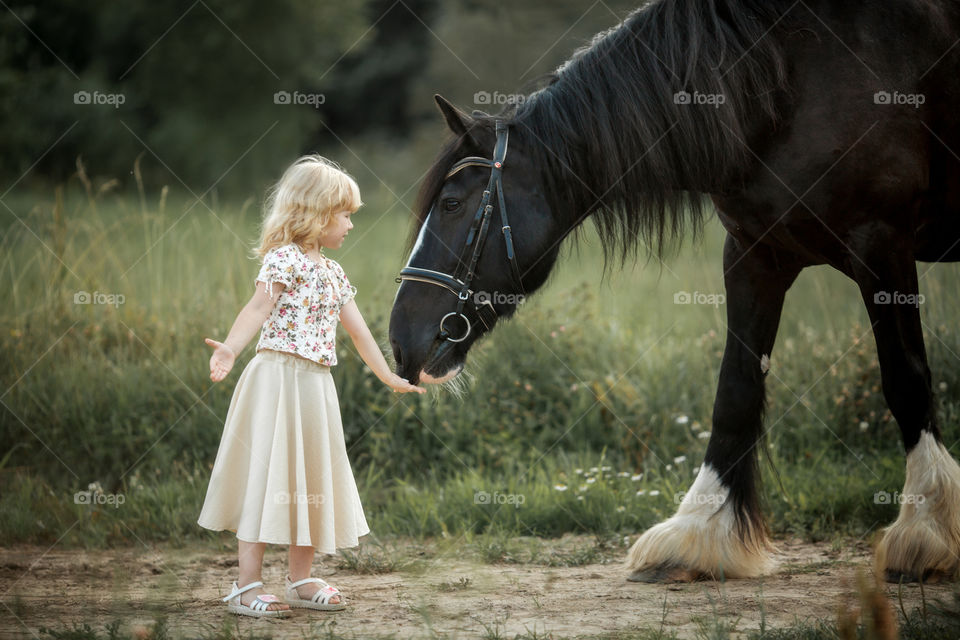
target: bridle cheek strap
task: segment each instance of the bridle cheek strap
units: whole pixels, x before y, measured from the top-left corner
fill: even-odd
[[[502,171],[509,144],[509,128],[504,122],[496,121],[497,138],[492,159],[473,156],[464,158],[455,164],[446,175],[445,179],[449,179],[465,168],[477,166],[489,168],[491,173],[466,239],[456,270],[452,275],[429,269],[408,266],[401,270],[396,282],[415,281],[443,287],[458,297],[457,310],[446,314],[440,321],[439,338],[454,342],[461,342],[469,336],[472,329],[470,321],[464,313],[467,302],[487,330],[491,330],[498,316],[489,297],[476,296],[471,287],[486,239],[494,205],[489,201],[496,193],[496,207],[500,212],[501,232],[504,238],[507,258],[511,266],[511,274],[520,291],[524,292],[515,252],[511,227],[508,220],[502,182]],[[452,337],[445,327],[445,321],[452,316],[459,316],[466,326],[463,335],[456,338]],[[473,248],[468,258],[467,254]]]

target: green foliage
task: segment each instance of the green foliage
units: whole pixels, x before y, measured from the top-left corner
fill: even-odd
[[[340,365],[335,370],[349,451],[375,532],[419,537],[483,534],[558,536],[572,531],[611,538],[635,533],[673,513],[679,493],[688,488],[705,449],[724,331],[722,307],[672,304],[675,291],[721,292],[717,228],[709,229],[705,243],[660,266],[600,275],[603,259],[590,239],[565,258],[550,284],[470,354],[471,381],[460,397],[437,389],[424,397],[391,395],[364,366],[344,335],[339,346]],[[23,226],[15,221],[2,230],[0,348],[5,355],[0,436],[15,447],[0,457],[0,533],[8,540],[53,542],[66,532],[64,544],[109,545],[206,536],[195,524],[235,381],[254,351],[250,345],[225,383],[210,383],[205,336],[223,337],[250,292],[257,265],[248,255],[258,219],[252,208],[211,204],[211,213],[188,212],[191,201],[143,195],[139,206],[126,197],[70,188],[34,205]],[[868,534],[894,518],[895,506],[873,500],[876,492],[894,493],[903,483],[903,457],[897,429],[883,403],[874,351],[854,287],[835,274],[821,271],[803,276],[790,294],[768,381],[766,503],[774,531],[819,539]],[[403,261],[404,216],[384,215],[385,201],[371,201],[358,217],[354,242],[335,255],[360,290],[358,303],[384,348],[395,268]],[[948,291],[957,268],[945,265],[923,279],[931,361],[947,443],[956,442],[960,384],[953,364],[960,345],[952,325],[957,303]],[[76,304],[73,297],[80,292],[125,296],[114,304]],[[75,495],[91,485],[98,504],[76,504]]]
[[[80,157],[94,176],[117,176],[128,187],[128,168],[142,155],[144,177],[149,184],[181,184],[198,194],[223,192],[257,196],[282,167],[301,153],[316,152],[338,157],[368,184],[410,185],[416,181],[423,160],[435,152],[441,127],[431,96],[440,90],[466,107],[498,111],[503,104],[474,103],[476,91],[514,93],[570,56],[575,47],[597,32],[615,25],[635,2],[615,0],[584,10],[582,3],[569,0],[501,5],[464,0],[442,4],[434,0],[343,0],[336,2],[233,3],[223,0],[115,4],[101,0],[89,2],[11,0],[0,15],[0,136],[5,152],[0,158],[0,182],[10,186],[22,178],[36,186],[55,184],[70,177]],[[365,146],[390,149],[383,163],[358,152]],[[409,147],[421,145],[418,164],[396,163]],[[275,103],[277,92],[291,94],[291,104]]]
[[[321,76],[368,27],[365,2],[309,3],[298,2],[240,3],[211,0],[204,2],[131,3],[119,8],[108,2],[46,2],[42,11],[32,3],[13,1],[0,19],[0,110],[5,124],[0,130],[6,151],[0,163],[0,171],[13,181],[56,142],[56,152],[43,158],[33,173],[65,179],[78,156],[86,157],[94,173],[123,176],[138,155],[146,154],[148,179],[206,189],[226,175],[224,184],[242,185],[250,179],[271,177],[278,167],[301,152],[306,136],[321,126],[317,108],[274,103],[275,92],[331,93]],[[97,96],[121,96],[119,102],[97,104]],[[77,92],[87,92],[90,100],[74,99]]]

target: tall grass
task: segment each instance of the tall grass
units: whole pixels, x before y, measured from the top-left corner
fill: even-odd
[[[236,378],[253,353],[252,343],[225,383],[210,383],[203,337],[222,337],[251,292],[258,265],[249,256],[259,217],[257,203],[193,202],[174,193],[117,194],[84,180],[49,195],[26,194],[6,199],[16,213],[0,222],[0,352],[6,365],[0,372],[0,435],[7,446],[0,456],[0,532],[4,540],[102,544],[162,539],[182,540],[201,533],[194,525]],[[674,510],[676,493],[688,487],[705,449],[725,328],[724,306],[674,304],[676,292],[722,293],[721,230],[713,223],[702,242],[666,260],[607,270],[592,233],[577,248],[569,247],[548,286],[470,354],[468,391],[460,399],[436,390],[422,398],[392,395],[367,371],[344,334],[339,345],[340,364],[335,371],[350,454],[375,531],[419,536],[497,530],[548,536],[570,531],[610,534],[637,532]],[[874,503],[874,492],[898,490],[904,474],[898,430],[883,401],[873,339],[855,286],[835,272],[816,267],[803,274],[788,297],[768,382],[769,400],[765,495],[774,530],[816,537],[867,533],[895,517],[894,507]],[[343,249],[333,254],[359,289],[358,304],[382,346],[409,223],[403,207],[374,192]],[[958,269],[942,264],[922,278],[923,315],[942,425],[951,446],[960,436],[960,337],[956,329]],[[95,496],[125,496],[122,506],[75,504],[74,493],[93,483]],[[124,296],[113,304],[75,304],[78,292]],[[514,496],[513,503],[492,501],[494,496]]]

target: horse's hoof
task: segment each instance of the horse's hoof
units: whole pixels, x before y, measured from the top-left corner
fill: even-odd
[[[877,546],[875,562],[879,574],[890,582],[915,582],[930,583],[956,580],[960,575],[960,466],[937,438],[927,431],[923,431],[918,442],[907,456],[906,477],[903,490],[898,499],[900,512],[895,522],[887,528]]]
[[[677,566],[655,566],[635,571],[626,579],[631,582],[652,583],[686,583],[700,581],[709,579],[710,577],[699,571]]]

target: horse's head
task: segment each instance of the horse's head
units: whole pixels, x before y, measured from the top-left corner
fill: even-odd
[[[411,382],[441,383],[454,377],[462,370],[469,348],[501,318],[511,316],[526,296],[544,283],[557,256],[559,240],[566,234],[551,214],[537,170],[529,158],[522,133],[501,120],[482,114],[469,117],[438,95],[435,99],[455,139],[446,146],[423,182],[416,212],[420,227],[393,306],[390,323],[390,338],[399,374]]]

